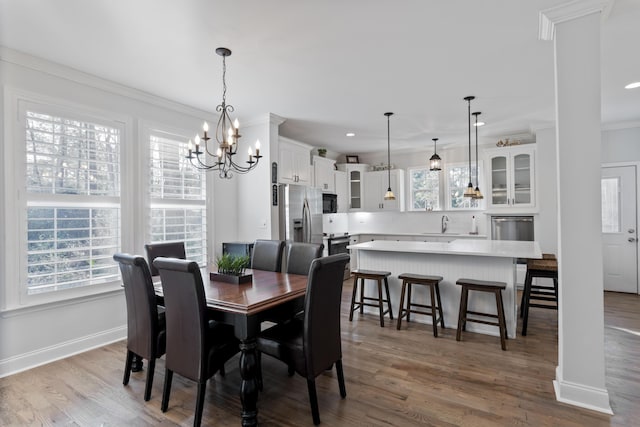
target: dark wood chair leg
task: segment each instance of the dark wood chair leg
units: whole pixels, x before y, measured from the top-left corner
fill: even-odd
[[[358,280],[357,275],[354,279],[352,294],[351,304],[349,317],[349,321],[352,321],[353,317],[354,308],[356,300],[357,292],[357,286]]]
[[[382,284],[380,280],[377,281],[378,293],[378,302],[380,317],[380,326],[384,328],[384,308],[383,303],[382,288]]]
[[[410,320],[411,311],[412,291],[412,283],[408,281],[407,286],[407,306],[406,319],[408,323]]]
[[[388,310],[390,319],[392,320],[394,319],[389,289],[388,279],[385,276],[384,281],[384,285],[386,293]]]
[[[262,370],[261,361],[262,357],[261,355],[262,353],[258,351],[257,353],[256,351],[257,361],[257,383],[258,389],[259,391],[263,391],[263,385]]]
[[[523,312],[522,331],[522,336],[526,336],[527,334],[528,319],[529,309],[530,296],[532,283],[532,279],[530,275],[528,275],[525,281],[525,285],[523,295],[524,303],[522,308]]]
[[[161,407],[162,413],[167,411],[170,395],[173,371],[166,369],[165,373],[165,377]]]
[[[458,323],[456,335],[456,341],[461,341],[461,334],[463,329],[464,323],[466,320],[466,307],[467,291],[466,287],[463,287],[461,293],[460,305],[459,312]]]
[[[440,323],[442,328],[445,328],[443,312],[440,294],[439,288],[439,284],[437,283],[433,286],[435,286],[436,295],[440,319]]]
[[[149,401],[150,399],[153,382],[155,366],[155,359],[151,358],[148,362],[147,374],[145,388],[144,399],[145,401]]]
[[[437,315],[436,307],[435,294],[433,285],[429,285],[430,293],[431,302],[430,300],[431,308],[432,324],[434,338],[438,336],[437,327],[437,319],[436,315]]]
[[[495,293],[496,297],[496,302],[498,313],[498,319],[500,332],[501,344],[502,351],[506,351],[506,345],[507,333],[505,317],[502,297],[501,290],[497,289]]]
[[[315,380],[307,379],[309,398],[312,412],[312,416],[314,425],[320,424],[319,409],[318,405],[316,389]]]
[[[397,330],[401,330],[401,321],[404,314],[402,313],[406,313],[405,309],[403,307],[405,298],[405,294],[407,283],[403,280],[401,291],[401,295],[399,308],[397,324]]]
[[[193,426],[196,427],[200,427],[203,413],[204,402],[206,389],[206,380],[202,382],[198,382],[197,391],[197,396],[196,407]]]
[[[524,286],[523,292],[521,298],[520,309],[519,313],[521,318],[523,317],[525,301],[525,293],[524,289],[526,289],[526,284],[531,281],[531,276],[529,270],[526,271]]]
[[[124,374],[123,381],[123,385],[127,385],[129,381],[130,377],[130,373],[131,371],[134,354],[132,351],[128,350],[127,349],[127,353],[126,357]]]
[[[364,294],[365,280],[364,278],[360,278],[360,305],[359,310],[360,308],[360,314],[363,314],[364,312],[364,304],[363,306],[364,300]]]
[[[343,400],[346,396],[346,390],[344,378],[342,361],[338,359],[335,363],[339,386],[341,398],[342,396]]]

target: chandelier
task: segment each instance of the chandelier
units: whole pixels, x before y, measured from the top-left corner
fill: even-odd
[[[203,136],[196,135],[194,143],[189,139],[188,148],[188,153],[186,157],[195,168],[207,171],[218,171],[220,178],[230,179],[234,172],[242,174],[250,171],[256,167],[261,157],[259,139],[255,145],[255,154],[250,146],[247,151],[248,159],[244,164],[236,162],[234,158],[238,149],[238,142],[241,137],[239,133],[239,123],[237,119],[232,123],[230,113],[234,112],[234,107],[226,103],[226,57],[231,55],[231,50],[220,46],[215,52],[223,58],[223,71],[222,78],[223,86],[222,103],[215,108],[220,114],[214,135],[217,146],[214,151],[214,141],[210,145],[209,126],[205,121],[203,125]]]

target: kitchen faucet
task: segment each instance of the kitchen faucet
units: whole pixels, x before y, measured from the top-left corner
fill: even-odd
[[[447,228],[447,224],[449,220],[448,216],[447,215],[443,215],[441,219],[441,232],[444,233],[446,232]]]

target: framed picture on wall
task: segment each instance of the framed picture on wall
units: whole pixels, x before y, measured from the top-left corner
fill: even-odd
[[[357,155],[346,155],[346,162],[349,163],[359,163],[359,159]]]

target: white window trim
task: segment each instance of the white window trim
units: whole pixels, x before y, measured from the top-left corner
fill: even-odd
[[[414,208],[414,194],[412,188],[412,171],[417,170],[421,170],[425,169],[429,171],[429,166],[414,166],[407,169],[408,181],[407,186],[409,194],[409,208],[406,210],[413,212],[426,212],[426,209],[420,209]],[[438,208],[432,210],[435,212],[443,211],[443,174],[444,170],[439,172],[438,199]]]
[[[449,169],[457,167],[469,167],[469,163],[467,162],[446,163],[443,171],[445,174],[445,203],[446,208],[442,210],[455,212],[466,211],[484,211],[486,208],[486,204],[487,190],[484,184],[483,170],[484,170],[483,162],[480,158],[478,162],[478,169],[479,167],[478,175],[479,187],[485,198],[480,201],[477,208],[451,208],[451,193],[449,185]],[[472,162],[472,168],[476,163]]]
[[[25,111],[29,109],[57,115],[68,116],[121,129],[121,182],[126,183],[131,178],[132,164],[132,144],[127,144],[133,128],[132,119],[127,116],[9,87],[5,87],[4,110],[4,167],[5,171],[4,202],[5,206],[3,227],[5,236],[4,243],[4,291],[1,296],[0,311],[8,311],[96,295],[121,290],[121,280],[100,284],[37,294],[28,295],[26,285],[26,239],[27,219],[26,215],[27,199],[24,179],[25,165],[24,137],[25,133],[24,120]],[[121,224],[121,249],[131,247],[133,228],[125,217],[131,216],[130,202],[133,197],[123,183],[120,196]],[[18,202],[10,209],[7,201]]]

